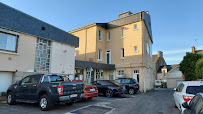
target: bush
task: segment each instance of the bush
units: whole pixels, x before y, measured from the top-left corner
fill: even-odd
[[[185,79],[186,81],[197,80],[198,78],[196,75],[195,68],[196,70],[196,64],[198,60],[199,59],[203,58],[203,55],[199,54],[190,53],[186,53],[186,57],[185,55],[182,61],[181,61],[179,69],[180,69],[181,72],[182,70],[183,75],[184,73]]]
[[[6,92],[1,92],[1,96],[6,96]]]
[[[198,79],[202,79],[203,77],[203,58],[202,58],[197,61],[195,71]]]

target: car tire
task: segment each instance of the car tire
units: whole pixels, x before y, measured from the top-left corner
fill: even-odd
[[[136,89],[130,88],[129,87],[128,92],[131,96],[132,95],[136,93],[135,90]]]
[[[7,95],[7,103],[10,105],[15,105],[16,104],[15,95],[11,92],[10,91]]]
[[[109,89],[108,89],[105,94],[107,98],[108,97],[113,97],[113,91]]]
[[[70,101],[66,103],[64,104],[66,105],[73,105],[74,103],[74,101]]]
[[[92,98],[93,97],[89,97],[88,100],[91,100]]]
[[[48,111],[53,105],[53,104],[50,100],[46,94],[45,94],[41,96],[39,100],[39,105],[41,110],[44,111]]]

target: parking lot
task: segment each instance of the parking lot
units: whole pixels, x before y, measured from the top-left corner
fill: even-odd
[[[58,104],[49,111],[43,112],[40,110],[37,104],[33,104],[19,103],[16,105],[12,105],[12,106],[5,104],[4,103],[0,104],[0,110],[2,114],[11,114],[9,113],[18,114],[24,114],[28,113],[35,114],[35,113],[40,114],[47,114],[45,113],[53,114],[57,113],[58,114],[70,114],[74,113],[79,114],[105,114],[103,113],[110,114],[127,114],[125,113],[132,114],[177,114],[179,113],[178,109],[174,107],[173,96],[173,90],[169,89],[161,89],[163,90],[158,89],[151,92],[143,93],[138,93],[134,95],[130,95],[126,94],[119,97],[109,98],[104,97],[100,96],[89,101],[81,101],[69,106],[62,104]]]

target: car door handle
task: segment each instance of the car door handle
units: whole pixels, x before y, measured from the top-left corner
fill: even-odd
[[[38,85],[33,85],[35,87]]]

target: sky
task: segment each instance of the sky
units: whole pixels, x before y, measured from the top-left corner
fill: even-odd
[[[198,51],[203,49],[203,0],[99,0],[36,0],[0,0],[1,2],[17,9],[41,20],[57,27],[65,31],[69,31],[86,25],[92,23],[103,23],[114,20],[118,18],[118,14],[126,11],[130,11],[134,13],[142,11],[148,11],[151,16],[152,31],[153,39],[153,54],[157,54],[157,51],[163,51],[164,56],[165,60],[168,65],[175,64],[179,64],[187,52],[191,52],[191,47],[194,45]]]

